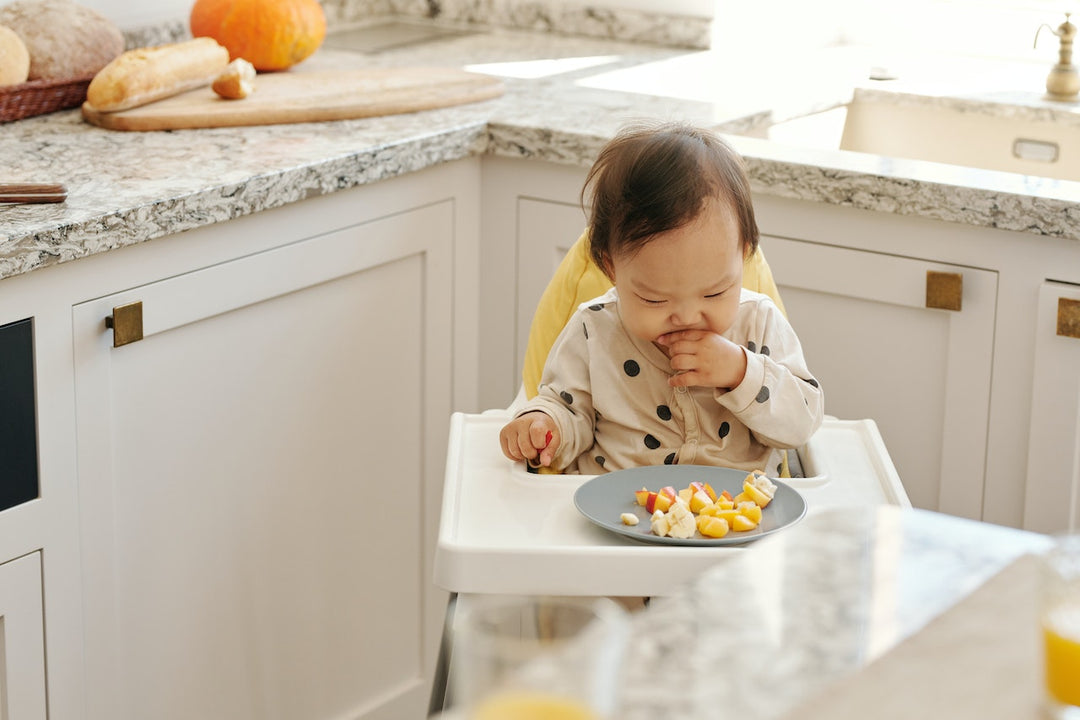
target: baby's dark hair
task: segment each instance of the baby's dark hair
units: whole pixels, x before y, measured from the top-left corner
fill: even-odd
[[[589,225],[591,259],[607,274],[609,259],[616,254],[637,251],[655,235],[684,226],[698,216],[708,198],[720,198],[729,204],[736,216],[744,255],[748,257],[757,249],[759,232],[755,218],[750,188],[741,157],[725,142],[711,132],[680,123],[625,127],[602,150],[589,172],[582,190],[582,205],[590,196],[592,206]]]

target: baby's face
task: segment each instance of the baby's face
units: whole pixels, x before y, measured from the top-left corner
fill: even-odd
[[[619,309],[623,323],[631,334],[645,341],[654,342],[662,335],[680,330],[699,329],[721,334],[730,328],[738,311],[744,258],[737,220],[726,204],[714,200],[707,203],[698,217],[685,226],[656,236],[635,254],[612,257],[610,270],[619,295]]]

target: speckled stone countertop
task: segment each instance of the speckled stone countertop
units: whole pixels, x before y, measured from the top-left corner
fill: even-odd
[[[757,193],[1080,240],[1080,184],[855,153],[795,147],[741,135],[773,120],[847,102],[854,92],[856,67],[841,53],[824,52],[778,74],[764,66],[735,71],[711,52],[613,40],[494,28],[367,54],[342,50],[330,39],[305,67],[433,65],[463,66],[503,77],[508,91],[496,100],[415,114],[323,123],[141,133],[108,131],[84,123],[76,109],[0,125],[0,182],[52,182],[67,185],[69,200],[59,205],[0,205],[0,279],[184,230],[467,157],[488,154],[588,166],[603,143],[627,122],[644,119],[678,119],[719,128],[745,157]]]
[[[670,597],[654,600],[650,606],[632,617],[617,718],[683,720],[728,717],[762,720],[784,717],[884,655],[962,599],[1023,554],[1043,552],[1051,540],[1046,536],[924,511],[883,506],[869,513],[842,509],[814,514],[789,531],[765,538],[719,564]],[[1036,622],[1033,618],[1010,618],[1009,622]]]

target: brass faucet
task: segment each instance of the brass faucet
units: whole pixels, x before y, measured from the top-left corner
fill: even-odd
[[[1045,28],[1058,37],[1060,41],[1058,64],[1054,65],[1046,79],[1046,88],[1050,98],[1056,100],[1075,100],[1080,94],[1080,75],[1076,66],[1072,64],[1072,51],[1073,41],[1077,33],[1077,27],[1069,21],[1070,13],[1065,13],[1065,21],[1055,30],[1045,23],[1041,25],[1037,30],[1033,47],[1036,47],[1040,31]]]

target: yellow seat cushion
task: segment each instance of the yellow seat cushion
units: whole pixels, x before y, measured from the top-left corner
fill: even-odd
[[[523,369],[523,380],[526,397],[531,398],[536,395],[538,385],[548,353],[555,340],[579,305],[606,292],[613,285],[590,257],[587,233],[583,233],[564,257],[541,297],[531,325]],[[760,246],[744,263],[743,287],[770,296],[781,310],[786,314],[770,269]]]

